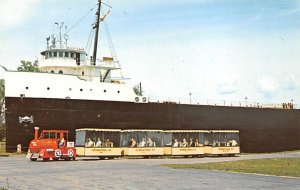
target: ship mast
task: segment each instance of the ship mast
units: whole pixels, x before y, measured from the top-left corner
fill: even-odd
[[[98,9],[96,13],[97,17],[96,22],[94,27],[95,31],[94,46],[93,52],[92,63],[90,64],[96,65],[96,61],[97,51],[98,40],[100,20],[100,16],[101,4],[101,0],[98,0],[99,4],[98,5]]]

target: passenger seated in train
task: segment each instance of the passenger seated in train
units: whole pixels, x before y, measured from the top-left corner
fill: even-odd
[[[145,147],[146,143],[145,137],[144,139],[143,137],[139,143],[138,147]]]
[[[98,138],[96,143],[95,146],[96,147],[101,147],[102,146],[102,142],[100,138]]]
[[[64,147],[65,145],[65,139],[62,137],[59,141],[59,147]]]
[[[137,143],[135,139],[133,137],[131,140],[131,143],[130,147],[137,147]]]
[[[213,146],[221,146],[221,143],[219,141],[213,140]]]
[[[174,139],[173,147],[179,147],[179,143],[177,139]]]
[[[181,147],[187,147],[188,145],[188,143],[184,137],[183,140],[181,144]]]
[[[155,142],[153,142],[151,138],[148,138],[147,145],[149,147],[155,147]]]
[[[94,146],[94,142],[90,139],[92,138],[88,138],[85,145],[87,147],[93,147]]]
[[[109,147],[113,147],[113,142],[110,141],[110,139],[106,139],[104,146],[108,148]]]
[[[194,147],[195,145],[195,141],[194,143],[193,138],[190,138],[189,145],[190,147]]]
[[[238,144],[236,140],[230,140],[229,142],[228,140],[227,146],[238,146]]]
[[[204,145],[199,143],[199,139],[195,139],[195,147],[203,146]]]

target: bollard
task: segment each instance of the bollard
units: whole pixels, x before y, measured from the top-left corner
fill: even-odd
[[[21,153],[21,144],[18,144],[17,147],[17,152],[20,153]]]

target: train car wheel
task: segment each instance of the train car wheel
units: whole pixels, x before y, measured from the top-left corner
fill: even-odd
[[[30,158],[31,161],[37,161],[37,158]]]
[[[51,159],[49,158],[43,158],[43,161],[49,161]]]
[[[54,161],[58,161],[60,159],[58,158],[53,158]]]

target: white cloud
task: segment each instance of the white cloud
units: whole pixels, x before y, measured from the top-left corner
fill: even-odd
[[[34,4],[38,2],[38,0],[1,0],[0,3],[0,24],[1,28],[6,27],[10,27],[14,26],[19,23],[26,19],[30,14],[30,11]]]
[[[217,87],[218,92],[221,94],[231,94],[236,92],[238,88],[238,77],[233,75],[227,75],[222,77],[220,82],[218,82]]]
[[[292,90],[296,89],[298,85],[297,80],[295,76],[296,75],[290,74],[292,75],[289,75],[285,78],[283,87],[287,90]]]
[[[274,95],[276,95],[276,91],[278,90],[280,85],[279,84],[274,77],[266,75],[262,77],[258,82],[260,92],[266,97],[276,96]]]

